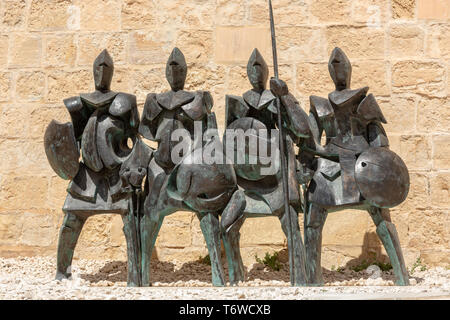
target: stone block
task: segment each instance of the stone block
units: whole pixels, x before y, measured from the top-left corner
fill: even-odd
[[[432,174],[430,178],[430,192],[431,196],[430,198],[432,207],[450,208],[449,198],[450,198],[450,172],[438,172]]]
[[[92,68],[88,69],[69,71],[63,71],[55,69],[48,70],[48,76],[47,80],[48,88],[47,101],[54,102],[62,103],[62,100],[74,96],[76,96],[83,92],[90,92],[94,90],[94,84],[92,72]]]
[[[327,63],[321,62],[323,63],[301,63],[296,65],[296,87],[299,94],[309,99],[309,95],[314,95],[323,97],[327,98],[329,93],[333,91],[335,87],[331,78],[329,74],[328,67]],[[306,109],[309,109],[309,101],[308,106]]]
[[[438,132],[447,133],[450,126],[450,98],[431,98],[423,97],[418,101],[417,118],[417,129],[422,132]]]
[[[42,42],[41,36],[33,34],[15,34],[11,42],[9,57],[9,66],[14,68],[21,67],[33,67],[35,68],[40,67],[41,60]]]
[[[412,133],[416,132],[416,118],[417,100],[415,96],[410,95],[406,96],[394,94],[388,100],[379,99],[378,103],[388,123],[383,125],[389,137],[393,133]]]
[[[12,82],[12,74],[9,72],[0,72],[0,101],[9,101],[11,96]]]
[[[341,22],[346,22],[350,21],[351,15],[352,1],[348,0],[338,0],[334,1],[326,0],[318,0],[310,2],[310,22],[315,23]]]
[[[81,34],[78,39],[79,55],[77,63],[81,66],[87,66],[91,67],[94,61],[103,49],[107,49],[113,59],[115,67],[117,65],[125,64],[127,59],[127,47],[128,35],[122,32],[104,33],[103,32],[99,33],[93,33]]]
[[[419,135],[391,135],[389,138],[390,144],[390,148],[395,152],[402,158],[409,170],[427,170],[431,168],[431,142],[429,136]]]
[[[30,7],[30,11],[28,19],[28,29],[34,31],[60,31],[69,29],[69,23],[74,19],[73,14],[77,12],[77,10],[73,10],[75,6],[73,0],[49,0],[45,1],[39,0],[32,0]]]
[[[215,52],[214,54],[216,63],[235,64],[243,64],[247,65],[248,60],[254,48],[258,48],[258,49],[268,64],[271,59],[272,55],[270,31],[268,27],[217,27],[215,41]]]
[[[173,28],[189,29],[196,28],[194,29],[211,30],[216,24],[220,24],[221,18],[220,16],[215,14],[216,5],[216,1],[210,0],[177,1],[156,0],[155,2],[159,11],[164,12],[164,14],[158,14],[158,21],[160,26],[171,26]]]
[[[46,176],[26,175],[15,176],[13,175],[3,175],[2,179],[0,182],[1,186],[0,205],[0,209],[13,210],[49,209],[47,205],[49,180]]]
[[[26,12],[26,0],[12,0],[14,1],[4,0],[3,3],[3,8],[1,18],[1,24],[8,29],[12,29],[16,30],[21,29],[25,26]]]
[[[375,95],[375,97],[380,96],[389,96],[391,92],[390,79],[389,73],[390,71],[390,65],[388,61],[358,61],[352,64],[352,77],[351,88],[358,88],[362,87],[369,86],[370,90],[369,92]]]
[[[17,213],[11,212],[2,212],[0,215],[0,242],[4,245],[13,245],[17,244],[18,238],[20,236],[22,229],[21,221],[22,217],[22,213],[16,212]]]
[[[448,218],[449,212],[441,211],[426,211],[422,210],[409,213],[408,226],[409,230],[408,235],[408,242],[406,246],[420,250],[446,248],[449,240],[449,235]]]
[[[290,27],[278,27],[277,40],[278,56],[279,62],[293,62],[316,61],[323,61],[328,59],[325,36],[323,28],[315,28],[294,26]]]
[[[134,31],[129,34],[129,61],[133,64],[164,64],[166,63],[173,48],[173,44],[175,39],[175,34],[173,30],[161,28],[158,32],[154,31],[149,31],[145,32],[141,31]]]
[[[191,228],[192,214],[185,212],[178,212],[174,214],[165,218],[157,239],[156,245],[160,247],[182,248],[191,246],[191,236],[190,232]]]
[[[447,36],[450,31],[450,26],[446,24],[433,24],[428,27],[427,41],[426,44],[427,52],[426,50],[427,55],[431,58],[442,59],[450,59],[450,40],[448,36]]]
[[[130,76],[133,92],[137,97],[138,102],[144,102],[148,93],[158,93],[170,90],[170,87],[165,77],[165,66],[161,65],[158,66],[148,66],[148,67],[130,70]],[[189,69],[188,74],[192,71]]]
[[[446,94],[445,73],[446,71],[444,66],[438,62],[434,62],[410,60],[396,62],[392,67],[392,82],[393,92],[404,92],[421,94],[433,97],[444,97]]]
[[[82,30],[103,31],[116,31],[120,30],[121,6],[122,1],[118,0],[85,0],[80,3],[80,26]]]
[[[352,1],[351,7],[352,5],[351,16],[353,21],[359,24],[365,25],[368,27],[377,28],[381,28],[390,20],[389,0],[360,0],[358,1]]]
[[[368,228],[370,217],[368,213],[364,211],[350,210],[352,211],[344,211],[329,213],[323,229],[322,240],[323,245],[331,245],[354,246],[362,246],[364,243],[364,236]]]
[[[125,0],[123,4],[121,13],[122,29],[139,29],[146,26],[150,27],[158,23],[158,7],[155,1],[149,0]]]
[[[18,73],[16,83],[16,100],[21,101],[39,101],[43,99],[45,95],[45,83],[46,77],[44,72],[38,71],[22,71]]]
[[[420,26],[416,24],[409,23],[407,24],[392,24],[389,29],[390,51],[390,56],[394,58],[398,58],[413,57],[421,56],[424,52],[424,43],[425,33],[424,29]]]
[[[391,5],[392,15],[394,19],[411,19],[415,17],[416,1],[417,0],[392,0]]]
[[[233,1],[223,0],[218,0],[216,7],[216,22],[219,26],[226,25],[244,25],[246,21],[246,1],[244,0]],[[268,18],[268,12],[267,15]]]
[[[328,26],[326,29],[326,38],[328,43],[327,52],[327,58],[332,51],[336,47],[342,48],[350,60],[357,59],[384,59],[385,51],[385,35],[384,30],[379,30],[375,28],[367,27],[351,27],[340,25],[335,26]]]
[[[213,59],[213,34],[211,31],[193,30],[183,30],[179,32],[176,42],[176,46],[182,51],[185,56],[186,62],[190,65],[194,63],[206,63],[212,59]]]
[[[102,214],[100,215],[94,215],[88,218],[86,222],[80,235],[77,247],[80,248],[82,247],[86,250],[94,248],[105,248],[109,241],[110,234],[112,223],[113,214]],[[99,254],[98,257],[104,259],[104,254]]]
[[[8,61],[8,57],[9,37],[6,35],[0,35],[0,68],[6,68]]]
[[[77,46],[74,34],[63,34],[59,35],[51,35],[44,38],[44,50],[45,48],[43,63],[44,66],[52,67],[59,66],[70,67],[74,66],[77,55]]]
[[[429,179],[427,173],[410,172],[410,187],[407,199],[403,203],[396,207],[395,206],[395,211],[406,212],[428,209],[430,208],[429,185]]]
[[[21,215],[21,230],[20,243],[24,245],[37,246],[43,246],[41,247],[50,246],[56,243],[56,238],[57,240],[59,226],[56,225],[54,216],[48,214],[44,214],[26,212]]]
[[[282,245],[287,240],[281,228],[281,225],[277,217],[265,217],[263,218],[247,218],[243,225],[241,229],[241,246],[266,245]]]
[[[277,26],[307,24],[309,20],[308,2],[304,0],[282,0],[272,2],[275,18],[275,22]],[[269,12],[267,3],[250,1],[248,9],[248,22],[253,25],[256,24],[267,25],[269,17]]]
[[[0,152],[8,156],[9,161],[4,161],[0,166],[3,173],[9,173],[13,174],[19,172],[25,172],[30,174],[51,176],[54,172],[53,171],[48,163],[43,146],[43,140],[28,140],[8,139],[0,141]],[[46,199],[46,193],[40,196]],[[18,204],[10,204],[14,206]]]
[[[433,147],[433,169],[437,169],[446,170],[450,169],[450,135],[433,135],[432,139]]]
[[[417,3],[418,9],[418,19],[431,20],[444,20],[448,21],[450,18],[450,10],[449,5],[447,0],[417,0],[418,4]]]

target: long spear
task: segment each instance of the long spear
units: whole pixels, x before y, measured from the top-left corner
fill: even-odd
[[[289,190],[287,166],[287,162],[285,150],[285,141],[283,133],[280,98],[277,95],[276,99],[276,103],[278,119],[279,139],[280,156],[281,164],[282,178],[284,198],[284,208],[288,226],[287,231],[289,251],[288,249],[290,269],[290,276],[291,284],[294,285],[294,261],[292,223],[290,215],[289,198]],[[270,23],[271,27],[272,48],[273,54],[274,78],[278,80],[279,78],[278,67],[277,52],[275,30],[275,26],[273,14],[272,2],[269,0]]]

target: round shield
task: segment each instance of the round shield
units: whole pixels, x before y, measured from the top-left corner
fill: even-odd
[[[263,168],[270,168],[272,159],[270,156],[273,148],[270,136],[271,132],[267,128],[264,123],[256,119],[248,117],[244,117],[236,120],[228,126],[223,138],[224,149],[227,157],[234,160],[234,167],[237,175],[242,178],[252,181],[258,181],[264,179],[266,176],[262,174],[264,172]]]
[[[79,162],[80,154],[75,137],[72,123],[67,123],[63,124],[52,119],[45,132],[44,141],[45,151],[49,162],[53,170],[63,179],[70,180],[74,178],[78,172],[79,168]]]
[[[230,199],[232,194],[236,188],[236,176],[231,162],[222,155],[221,156],[225,161],[220,164],[207,164],[203,162],[203,158],[202,149],[196,149],[190,154],[179,164],[174,169],[170,175],[168,185],[168,190],[170,195],[184,201],[188,206],[198,212],[215,212],[224,208]]]
[[[358,158],[355,167],[355,178],[362,196],[371,204],[377,207],[386,208],[391,208],[397,206],[405,200],[409,192],[410,182],[408,170],[402,159],[395,153],[386,148],[378,147],[376,148],[371,148],[362,153]]]

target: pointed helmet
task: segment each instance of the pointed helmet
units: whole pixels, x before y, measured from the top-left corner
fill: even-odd
[[[101,91],[109,91],[110,89],[112,79],[114,71],[114,66],[113,61],[107,50],[105,48],[98,56],[95,60],[93,65],[93,69],[95,85],[95,89]]]
[[[255,48],[252,53],[249,59],[247,67],[247,74],[250,82],[255,90],[265,90],[267,82],[269,73],[267,65],[259,51]]]
[[[330,75],[336,87],[336,90],[340,91],[346,89],[350,89],[351,79],[352,67],[350,62],[348,58],[345,54],[342,49],[336,47],[332,52],[329,62],[328,66]]]
[[[183,54],[180,49],[174,48],[167,62],[166,67],[166,78],[170,85],[172,90],[175,91],[183,90],[184,88],[186,78],[187,74],[187,65]]]

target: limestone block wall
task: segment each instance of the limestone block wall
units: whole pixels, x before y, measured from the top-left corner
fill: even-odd
[[[44,130],[51,119],[70,121],[61,99],[93,90],[92,61],[103,48],[107,48],[114,58],[116,69],[112,89],[136,94],[141,111],[146,94],[170,89],[164,78],[165,63],[172,48],[177,45],[185,54],[189,65],[187,90],[211,90],[219,123],[224,124],[224,94],[241,94],[250,87],[246,77],[246,62],[253,48],[258,47],[270,65],[272,61],[267,2],[261,0],[0,0],[0,256],[55,255],[58,230],[63,218],[61,210],[67,184],[52,171],[46,160],[43,145]],[[353,88],[369,85],[377,98],[388,121],[386,127],[392,147],[406,162],[410,170],[412,186],[407,201],[391,212],[398,230],[408,266],[420,256],[429,265],[450,265],[450,203],[449,199],[450,177],[450,0],[273,0],[277,27],[280,73],[305,110],[309,111],[308,98],[311,94],[325,96],[334,89],[327,68],[328,55],[336,45],[344,49],[353,63]],[[349,211],[330,214],[325,226],[323,261],[325,267],[355,263],[373,252],[381,259],[386,258],[367,212]],[[180,212],[166,219],[157,242],[156,254],[160,260],[194,260],[207,253],[197,219],[193,214]],[[76,257],[125,260],[126,253],[121,218],[105,214],[88,220],[76,250]],[[242,250],[246,264],[254,263],[254,255],[283,250],[287,243],[276,218],[247,219],[242,229]]]

